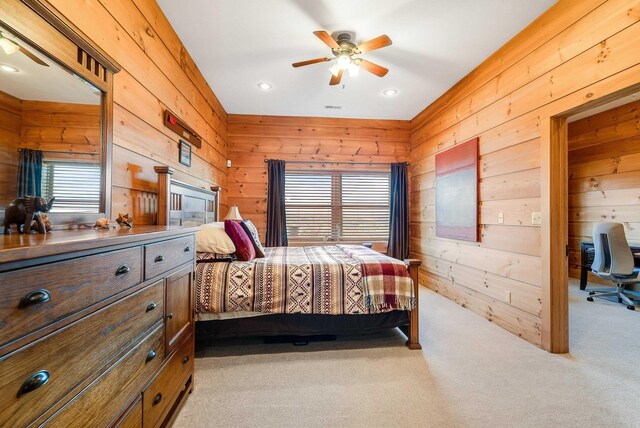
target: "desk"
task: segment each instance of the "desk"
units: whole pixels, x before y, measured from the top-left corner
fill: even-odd
[[[585,289],[587,284],[588,272],[591,271],[591,266],[593,262],[595,250],[594,249],[594,244],[591,242],[580,242],[581,252],[581,262],[580,287],[581,291]],[[634,257],[634,263],[636,267],[640,267],[640,247],[630,246],[632,252]]]

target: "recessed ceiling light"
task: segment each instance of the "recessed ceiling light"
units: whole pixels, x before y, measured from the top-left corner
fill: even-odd
[[[1,70],[6,72],[15,73],[19,72],[20,70],[17,68],[9,65],[3,64],[1,64],[0,67]]]
[[[387,89],[383,91],[382,94],[386,96],[393,96],[397,94],[399,92],[395,89]]]
[[[270,90],[272,87],[272,85],[268,83],[264,82],[259,82],[257,86],[262,90]]]

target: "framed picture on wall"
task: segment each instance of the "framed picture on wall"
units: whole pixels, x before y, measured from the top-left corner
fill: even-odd
[[[186,142],[182,140],[180,140],[179,153],[179,162],[184,165],[190,167],[191,165],[191,146]]]
[[[436,155],[435,159],[436,167],[436,236],[476,242],[478,237],[478,138],[475,138]]]

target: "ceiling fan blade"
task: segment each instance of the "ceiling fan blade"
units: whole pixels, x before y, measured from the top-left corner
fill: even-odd
[[[35,62],[40,65],[44,66],[49,67],[49,64],[46,63],[32,53],[24,47],[20,46],[18,50]]]
[[[385,47],[391,45],[392,43],[391,39],[386,35],[381,35],[381,36],[360,44],[357,48],[360,53],[364,53]]]
[[[319,38],[328,46],[333,49],[341,49],[337,42],[325,31],[315,31],[314,34]]]
[[[330,61],[330,59],[328,58],[319,58],[315,59],[304,61],[298,62],[291,65],[294,67],[300,67],[318,63],[323,62]]]
[[[359,65],[367,71],[379,77],[383,77],[387,74],[389,70],[386,68],[366,60],[362,59],[361,59]]]
[[[329,85],[338,85],[340,82],[343,74],[343,70],[340,70],[337,76],[332,75]]]

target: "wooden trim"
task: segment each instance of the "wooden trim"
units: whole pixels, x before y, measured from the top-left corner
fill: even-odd
[[[169,217],[170,213],[171,176],[174,172],[174,169],[167,166],[155,166],[154,170],[158,175],[158,211],[156,225],[168,225],[170,220]]]
[[[568,258],[566,252],[568,241],[568,128],[566,117],[543,118],[541,122],[542,139],[540,144],[541,160],[541,212],[542,216],[541,235],[542,254],[541,258],[542,314],[542,348],[553,353],[565,353],[569,351],[568,317]]]
[[[72,24],[66,19],[54,11],[55,9],[44,0],[20,0],[26,5],[33,10],[66,37],[106,68],[110,73],[117,73],[122,69],[113,58],[97,47],[88,42],[86,37]]]
[[[407,266],[410,275],[412,279],[415,299],[415,309],[409,313],[408,339],[405,346],[412,350],[420,350],[422,347],[419,341],[419,281],[418,274],[421,261],[417,259],[405,259],[404,261]]]

